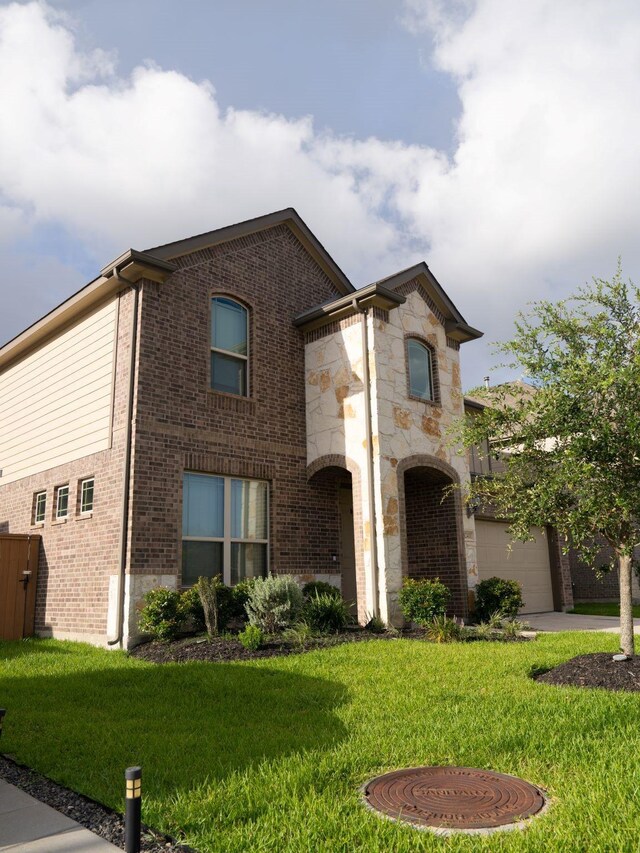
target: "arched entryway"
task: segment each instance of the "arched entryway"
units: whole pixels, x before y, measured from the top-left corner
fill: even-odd
[[[308,482],[314,493],[314,503],[313,524],[316,529],[310,537],[310,541],[322,541],[328,553],[327,572],[332,583],[337,581],[345,600],[351,602],[353,614],[362,622],[366,621],[366,599],[364,581],[364,562],[363,558],[360,486],[359,467],[350,460],[335,456],[327,456],[318,460],[308,467]]]
[[[403,573],[412,578],[439,578],[451,591],[449,614],[466,618],[468,611],[466,567],[461,513],[462,509],[459,493],[451,488],[458,480],[456,472],[446,464],[428,458],[407,460],[399,468],[399,485],[401,493],[401,512]]]

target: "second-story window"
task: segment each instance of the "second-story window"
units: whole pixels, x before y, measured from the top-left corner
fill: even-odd
[[[248,397],[248,360],[249,352],[248,329],[248,311],[244,306],[226,297],[214,297],[211,301],[211,387],[216,390]]]
[[[56,495],[56,519],[60,519],[67,518],[69,507],[69,484],[58,487]]]
[[[432,352],[429,348],[417,340],[409,339],[407,343],[407,350],[409,377],[409,391],[411,396],[430,401],[435,401],[433,374]]]

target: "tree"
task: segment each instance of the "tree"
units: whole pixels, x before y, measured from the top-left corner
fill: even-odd
[[[633,547],[639,543],[638,515],[640,511],[640,290],[630,282],[623,282],[620,265],[611,283],[597,278],[570,299],[554,303],[545,300],[531,304],[528,314],[519,313],[514,338],[496,348],[508,359],[501,367],[516,369],[532,384],[513,382],[473,392],[487,407],[460,424],[457,438],[467,447],[483,447],[500,458],[502,471],[491,477],[476,478],[469,488],[468,499],[510,519],[510,532],[513,539],[531,540],[530,527],[551,524],[584,559],[592,562],[606,541],[613,551],[619,572],[621,651],[628,656],[634,655],[632,600]]]

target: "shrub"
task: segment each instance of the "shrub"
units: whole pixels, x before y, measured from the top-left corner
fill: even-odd
[[[251,651],[256,651],[264,644],[265,638],[262,630],[257,625],[247,625],[245,629],[238,634],[238,638],[243,647]]]
[[[436,616],[425,625],[426,631],[426,636],[430,641],[438,643],[444,643],[457,642],[465,638],[466,634],[464,627],[454,618],[448,618],[444,613]]]
[[[488,625],[493,629],[497,629],[501,628],[504,617],[503,613],[500,611],[495,611],[490,613],[486,620]]]
[[[256,578],[247,578],[234,585],[231,589],[232,594],[230,606],[232,618],[246,618],[246,605],[248,601],[250,593],[255,583]]]
[[[514,619],[504,620],[502,624],[503,637],[507,639],[516,639],[520,634],[520,633],[528,628],[527,623]]]
[[[310,626],[305,622],[299,622],[294,625],[283,632],[283,638],[288,644],[302,648],[313,637],[313,632]]]
[[[176,590],[163,587],[157,587],[146,593],[144,597],[144,605],[139,616],[139,626],[142,631],[151,635],[157,640],[168,641],[175,638],[185,622],[186,617],[181,598],[181,594]]]
[[[489,641],[499,639],[498,633],[495,627],[486,622],[482,622],[474,627],[474,635],[476,639]]]
[[[224,628],[231,617],[232,603],[232,590],[224,585],[219,575],[215,577],[199,577],[195,588],[200,599],[208,636],[217,636]]]
[[[316,592],[308,598],[304,604],[303,612],[305,620],[312,629],[320,633],[338,633],[344,629],[350,620],[350,612],[348,604],[341,597],[337,597],[333,594]]]
[[[202,632],[205,628],[204,611],[198,590],[194,585],[181,593],[181,608],[188,626],[195,632]]]
[[[370,617],[365,626],[365,630],[369,631],[375,634],[381,634],[386,632],[387,627],[382,619],[379,615],[375,615]]]
[[[436,617],[444,614],[450,597],[450,593],[447,587],[437,579],[433,580],[425,579],[418,580],[405,578],[401,589],[398,598],[400,608],[406,620],[424,626],[430,622]]]
[[[320,581],[311,581],[305,584],[302,589],[303,595],[306,600],[317,594],[326,594],[340,599],[342,597],[339,589],[328,582]]]
[[[524,603],[522,597],[520,584],[514,580],[493,577],[482,581],[477,586],[475,592],[475,608],[476,616],[480,621],[485,621],[496,611],[500,611],[503,617],[515,617]]]
[[[250,624],[258,627],[263,631],[269,634],[289,627],[299,620],[303,605],[303,597],[299,586],[293,578],[285,575],[256,579],[250,591],[248,600],[246,604],[246,610]]]

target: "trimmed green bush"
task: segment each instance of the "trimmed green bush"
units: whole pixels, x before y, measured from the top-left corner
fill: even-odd
[[[265,637],[262,630],[257,625],[247,625],[245,629],[240,633],[238,634],[238,638],[243,647],[251,651],[256,651],[262,646],[265,640]]]
[[[405,619],[418,625],[425,626],[437,616],[441,616],[445,613],[450,597],[450,590],[438,579],[422,579],[418,580],[405,578],[398,597],[399,605]]]
[[[204,631],[205,627],[204,611],[197,587],[193,586],[183,591],[181,595],[181,607],[187,626],[197,633]]]
[[[256,579],[250,592],[246,606],[246,610],[250,625],[256,626],[266,633],[271,634],[292,626],[299,620],[303,606],[303,597],[302,592],[295,579],[287,575],[280,575]]]
[[[344,629],[350,620],[350,612],[348,604],[343,599],[332,594],[316,592],[305,601],[303,611],[303,617],[312,630],[321,633],[338,633]]]
[[[480,621],[487,621],[494,614],[498,612],[504,617],[515,617],[520,609],[524,605],[520,584],[516,581],[494,577],[479,582],[475,589],[475,610],[476,618]]]
[[[315,580],[307,583],[303,586],[302,590],[304,598],[308,599],[318,594],[325,594],[340,599],[342,598],[340,590],[328,582]]]
[[[163,641],[168,641],[175,638],[181,629],[186,619],[186,616],[181,594],[177,590],[164,587],[157,587],[146,593],[144,597],[144,605],[140,613],[138,622],[140,630],[151,635],[156,639]]]
[[[231,589],[232,594],[231,603],[231,618],[246,618],[246,606],[251,591],[257,578],[247,578],[234,585]]]

